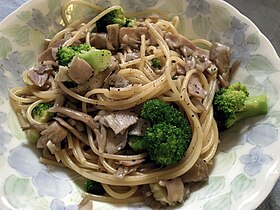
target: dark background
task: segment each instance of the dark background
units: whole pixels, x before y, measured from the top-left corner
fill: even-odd
[[[229,3],[240,11],[243,15],[247,16],[250,20],[254,22],[261,31],[270,41],[273,45],[279,56],[280,54],[280,0],[224,0]]]
[[[280,54],[280,0],[224,0],[229,3],[250,19],[270,41],[276,50],[279,56]],[[256,210],[280,210],[280,178],[271,192],[266,199]]]

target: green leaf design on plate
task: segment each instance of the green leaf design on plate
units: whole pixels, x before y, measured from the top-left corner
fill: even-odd
[[[7,160],[5,159],[4,155],[0,155],[0,168],[2,168],[4,164]]]
[[[21,64],[23,64],[27,69],[31,67],[35,62],[35,52],[30,50],[25,50],[27,51],[24,51],[20,54],[22,55],[20,60]]]
[[[256,79],[252,76],[248,76],[244,81],[244,82],[248,88],[250,93],[250,95],[259,95],[265,93],[266,93],[267,96],[268,106],[271,107],[275,104],[278,99],[278,95],[277,91],[274,86],[271,82],[269,78],[266,79],[261,83],[255,80]]]
[[[38,52],[38,54],[42,52],[44,47],[44,45],[45,35],[40,32],[41,31],[35,30],[30,30],[30,40],[32,40],[32,44],[34,47],[34,51],[35,49],[37,54]]]
[[[228,27],[230,24],[232,20],[232,16],[231,14],[227,9],[216,4],[212,4],[211,6],[210,21],[212,25],[216,30],[221,31],[225,31]]]
[[[257,50],[260,46],[260,41],[258,35],[254,33],[254,34],[249,35],[246,39],[245,41],[245,45],[251,45],[253,46],[252,50]]]
[[[231,184],[232,193],[234,196],[236,200],[237,200],[243,196],[244,194],[248,194],[250,190],[254,188],[256,183],[256,182],[255,178],[250,178],[243,174],[240,174],[231,181],[230,186]]]
[[[86,18],[91,18],[97,15],[97,12],[91,8],[89,8],[89,7],[77,4],[74,4],[73,6],[73,10],[69,10],[68,12],[71,17],[71,21],[69,22],[74,22],[81,19]]]
[[[6,179],[4,183],[4,192],[6,197],[9,202],[13,207],[18,208],[26,207],[29,203],[30,197],[34,197],[36,194],[31,182],[29,178],[22,178],[15,175],[12,175]]]
[[[248,64],[247,67],[249,73],[254,76],[261,76],[270,74],[277,71],[278,70],[274,68],[272,64],[267,57],[264,56],[259,54],[254,54],[256,55],[252,55]]]
[[[266,79],[263,84],[264,86],[264,92],[266,93],[268,102],[268,106],[271,107],[276,103],[278,99],[278,95],[277,90],[276,90],[274,85],[273,85],[269,79]]]
[[[272,111],[271,113],[270,111],[269,117],[270,118],[268,118],[271,123],[272,124],[276,126],[276,127],[280,127],[280,111]]]
[[[260,83],[254,79],[256,78],[251,75],[250,75],[246,77],[245,78],[242,82],[246,84],[247,88],[249,88],[250,93],[251,91],[251,89],[261,84],[262,83]]]
[[[220,42],[220,38],[217,32],[211,29],[208,36],[208,40],[211,42]]]
[[[28,22],[32,17],[32,15],[31,11],[21,11],[17,16],[18,18],[24,22]]]
[[[181,15],[179,17],[180,19],[179,24],[177,29],[179,33],[186,36],[187,35],[186,32],[186,22],[185,18]]]
[[[19,45],[24,47],[29,45],[30,43],[29,36],[30,32],[30,28],[28,26],[24,26],[20,28],[15,37],[15,42]]]
[[[208,198],[213,196],[220,192],[225,186],[225,177],[223,176],[215,176],[213,177],[209,177],[208,183],[207,184],[203,186],[202,190],[199,193],[199,199],[203,199],[207,197]]]
[[[24,178],[14,175],[10,175],[5,181],[3,186],[4,190],[5,196],[10,204],[15,208],[24,209],[34,209],[47,210],[49,209],[49,205],[47,201],[47,200],[42,197],[38,197],[30,179],[28,178]]]
[[[231,205],[231,193],[229,193],[222,195],[218,196],[215,198],[210,200],[204,204],[203,209],[204,210],[226,210],[230,209]]]
[[[7,120],[8,126],[9,127],[11,132],[12,132],[13,136],[20,140],[26,139],[26,135],[22,130],[19,123],[15,113],[12,111],[10,111],[7,116]]]
[[[57,7],[61,5],[61,4],[60,0],[48,0],[48,7],[50,11],[54,11],[58,8]]]
[[[232,151],[227,153],[220,151],[219,150],[218,155],[217,154],[214,158],[214,161],[215,163],[212,170],[212,174],[214,175],[219,174],[223,174],[224,176],[225,172],[231,173],[230,172],[230,170],[235,163],[236,159],[236,155],[235,151]]]
[[[4,26],[1,30],[1,34],[2,33],[7,36],[10,37],[15,37],[17,33],[18,32],[20,27],[22,27],[18,24],[14,24],[16,25],[9,25],[5,27]]]
[[[166,4],[161,5],[159,8],[161,11],[166,12],[167,17],[168,16],[172,16],[170,17],[175,16],[172,14],[176,14],[177,15],[184,12],[184,1],[179,0],[181,1],[176,1],[176,3],[175,5],[173,1],[167,1],[163,2]]]
[[[9,53],[10,52],[12,51],[12,46],[9,40],[3,36],[1,37],[0,38],[0,58],[2,58],[6,57]]]
[[[243,81],[243,84],[244,82],[249,90],[250,94],[251,95],[258,95],[264,92],[264,84],[259,82],[251,75],[247,76]]]
[[[201,15],[197,15],[196,17],[192,19],[192,23],[194,31],[199,37],[206,37],[206,36],[210,30],[210,22],[208,17],[205,17]]]

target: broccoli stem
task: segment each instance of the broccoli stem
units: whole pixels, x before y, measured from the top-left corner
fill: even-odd
[[[244,106],[244,107],[240,112],[236,112],[236,121],[238,121],[246,118],[264,114],[266,114],[268,109],[267,106],[267,98],[265,94],[261,94],[263,95],[255,96],[249,96],[246,100]]]

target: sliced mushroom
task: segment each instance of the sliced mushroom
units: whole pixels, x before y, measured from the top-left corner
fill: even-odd
[[[112,50],[117,50],[119,47],[119,38],[118,40],[119,33],[119,25],[117,24],[111,24],[106,27],[108,33],[107,40],[107,49]]]
[[[208,169],[207,165],[202,159],[198,159],[197,161],[191,169],[181,176],[181,178],[184,183],[191,182],[207,181],[208,179]]]
[[[218,72],[219,76],[218,76],[220,83],[222,86],[223,87],[227,87],[229,84],[229,79],[230,69],[229,67],[230,63],[229,52],[230,48],[229,47],[219,43],[215,43],[211,46],[210,51],[210,60],[212,60],[214,62],[218,69]]]
[[[59,66],[59,69],[56,75],[55,76],[55,81],[60,82],[64,82],[68,81],[69,82],[73,80],[69,77],[68,72],[69,68],[65,66]]]
[[[106,142],[105,151],[108,153],[113,154],[119,151],[124,148],[127,142],[127,132],[126,132],[123,134],[115,134],[115,132],[111,129],[107,128],[109,129],[106,129],[107,134],[106,138]]]
[[[200,81],[198,76],[194,74],[194,75],[191,76],[188,84],[188,90],[189,94],[195,97],[197,97],[201,99],[205,98],[206,94],[206,92],[203,88]]]
[[[41,87],[45,85],[49,77],[49,72],[53,70],[53,69],[51,65],[39,64],[38,64],[27,71],[27,75],[29,78],[33,83],[35,85],[39,87]]]
[[[54,144],[58,144],[59,143],[64,139],[65,139],[68,133],[68,131],[56,121],[54,121],[49,125],[41,132],[41,136],[38,140],[37,143],[37,147],[39,148],[43,148],[45,145],[46,147],[47,142],[50,141]]]
[[[119,43],[124,46],[130,46],[134,48],[139,48],[139,47],[141,43],[141,36],[144,35],[145,35],[146,40],[151,40],[151,36],[149,32],[147,27],[139,27],[135,28],[127,27],[121,27],[119,31]]]
[[[99,121],[99,122],[107,127],[110,127],[115,133],[116,134],[122,133],[130,126],[136,123],[138,119],[137,115],[133,112],[129,111],[119,111],[115,112],[107,111],[102,110],[104,111],[100,111],[97,116],[95,116],[94,120]]]
[[[178,34],[168,33],[166,33],[164,37],[165,40],[169,47],[173,50],[178,50],[181,54],[186,55],[190,55],[190,54],[203,56],[207,58],[209,57],[209,55],[208,51],[201,48],[197,47],[188,39],[182,35]]]
[[[93,33],[90,41],[91,45],[98,49],[106,49],[107,47],[107,34],[105,33]]]
[[[89,77],[92,77],[94,70],[86,61],[82,59],[77,56],[75,56],[70,64],[68,72],[68,76],[75,82],[78,84],[81,84],[85,82],[91,78]]]

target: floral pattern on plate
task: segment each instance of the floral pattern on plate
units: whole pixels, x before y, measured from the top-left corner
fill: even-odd
[[[182,19],[178,30],[189,38],[205,38],[209,40],[224,43],[231,47],[231,54],[232,60],[241,60],[241,68],[235,75],[234,80],[246,83],[253,95],[265,92],[268,97],[269,113],[265,116],[256,117],[239,122],[232,128],[221,134],[221,142],[218,153],[215,158],[208,183],[193,192],[190,197],[179,209],[201,209],[205,210],[224,209],[249,209],[257,207],[272,188],[279,174],[279,157],[280,139],[278,135],[278,130],[280,125],[279,94],[280,61],[272,47],[268,41],[251,22],[223,1],[207,0],[142,0],[138,1],[118,0],[87,0],[96,3],[104,8],[116,4],[122,5],[126,11],[139,11],[151,8],[158,8],[170,17],[177,15]],[[0,169],[5,172],[0,174],[0,193],[3,199],[0,203],[5,201],[5,206],[17,209],[68,209],[74,210],[81,199],[81,187],[82,179],[73,172],[66,170],[48,167],[39,163],[38,159],[39,155],[37,150],[27,143],[25,135],[21,130],[9,103],[7,89],[22,84],[21,77],[21,72],[33,65],[43,46],[44,39],[52,37],[62,27],[61,23],[60,10],[65,0],[31,0],[0,24],[0,117]],[[81,5],[77,13],[73,13],[73,18],[78,18],[82,16],[91,16],[97,13]],[[115,209],[116,205],[94,202],[94,209]],[[139,204],[124,206],[116,206],[121,209],[147,209],[143,205]]]

